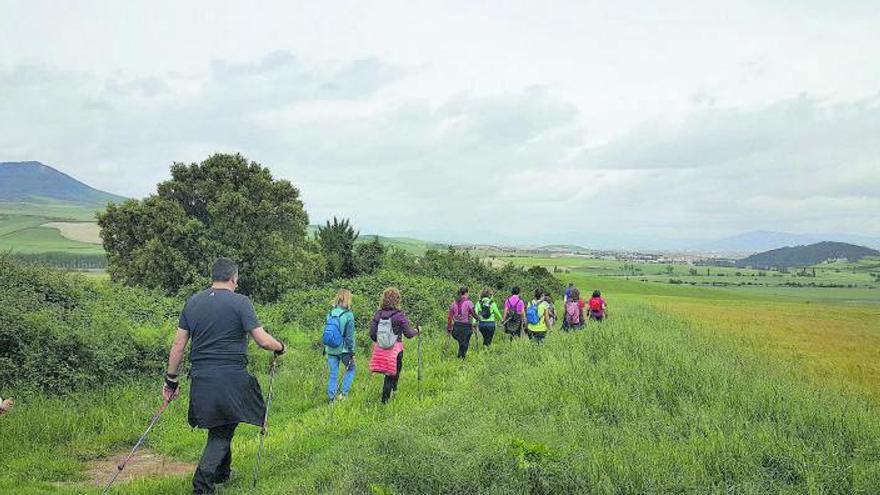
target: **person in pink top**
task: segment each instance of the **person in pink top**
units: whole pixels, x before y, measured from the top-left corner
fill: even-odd
[[[513,294],[505,301],[503,319],[505,332],[509,334],[511,339],[522,336],[524,322],[526,321],[525,312],[525,302],[519,297],[520,287],[513,287],[511,293]]]
[[[473,331],[473,322],[478,319],[477,315],[474,309],[474,304],[469,300],[468,287],[461,287],[458,292],[458,296],[449,308],[447,324],[447,332],[451,334],[456,340],[459,346],[458,353],[458,358],[465,359]]]

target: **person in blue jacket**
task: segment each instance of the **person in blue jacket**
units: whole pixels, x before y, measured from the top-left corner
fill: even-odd
[[[325,345],[329,374],[327,389],[328,398],[331,403],[338,400],[344,400],[350,392],[355,375],[355,328],[354,315],[351,310],[352,294],[349,290],[342,289],[337,292],[333,307],[328,314],[328,318],[333,317],[339,318],[339,326],[342,330],[343,338],[342,344],[337,347],[330,347]],[[340,392],[339,375],[340,363],[346,367],[346,371],[343,377]]]

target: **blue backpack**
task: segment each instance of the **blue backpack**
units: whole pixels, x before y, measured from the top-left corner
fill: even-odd
[[[529,324],[538,324],[541,320],[539,312],[538,303],[534,302],[530,303],[526,311],[526,319]]]
[[[328,347],[335,348],[342,345],[344,339],[341,318],[347,311],[344,311],[338,315],[333,315],[333,310],[331,310],[327,316],[322,338],[322,343]]]

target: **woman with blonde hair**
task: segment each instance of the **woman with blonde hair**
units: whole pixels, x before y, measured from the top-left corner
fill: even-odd
[[[331,403],[337,400],[344,400],[350,392],[355,375],[355,330],[354,315],[351,309],[352,301],[352,293],[346,289],[340,289],[336,294],[333,305],[326,318],[323,340],[329,371],[327,390],[328,399]],[[347,368],[343,377],[340,392],[339,375],[340,362]]]
[[[371,321],[370,330],[370,338],[375,343],[373,347],[373,354],[370,361],[370,371],[385,374],[381,399],[382,404],[387,402],[391,396],[392,392],[396,391],[403,363],[403,337],[412,338],[419,334],[420,330],[412,327],[404,312],[400,309],[401,305],[401,294],[397,288],[391,287],[384,290],[380,302],[380,307],[375,313]]]

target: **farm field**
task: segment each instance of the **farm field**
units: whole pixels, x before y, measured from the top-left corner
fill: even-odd
[[[104,254],[103,248],[98,244],[75,241],[63,236],[57,228],[45,227],[38,225],[0,235],[0,251],[11,251],[15,253],[29,254],[53,252],[61,252],[73,254],[90,255]]]
[[[489,258],[489,262],[498,265],[509,262],[519,266],[541,266],[557,271],[560,278],[567,279],[577,275],[620,279],[626,281],[649,282],[653,284],[685,287],[694,286],[766,296],[817,299],[851,300],[857,302],[880,302],[880,283],[877,278],[880,274],[880,260],[867,258],[855,263],[839,262],[819,265],[806,269],[809,275],[815,267],[816,277],[799,275],[795,269],[786,274],[773,271],[726,267],[691,266],[679,264],[643,263],[570,256],[544,257],[516,256],[508,257],[496,256]]]
[[[22,204],[0,203],[0,252],[7,251],[26,254],[57,252],[84,255],[103,254],[103,249],[100,245],[100,239],[96,237],[96,226],[94,222],[94,210],[79,206],[56,203],[38,204]]]
[[[772,362],[787,362],[805,378],[824,386],[832,386],[880,400],[880,314],[880,289],[802,288],[782,287],[716,288],[683,286],[624,280],[614,277],[592,277],[574,272],[565,276],[580,287],[601,289],[611,299],[646,302],[659,311],[696,323],[696,327],[716,338],[732,342],[743,351],[765,356]]]

